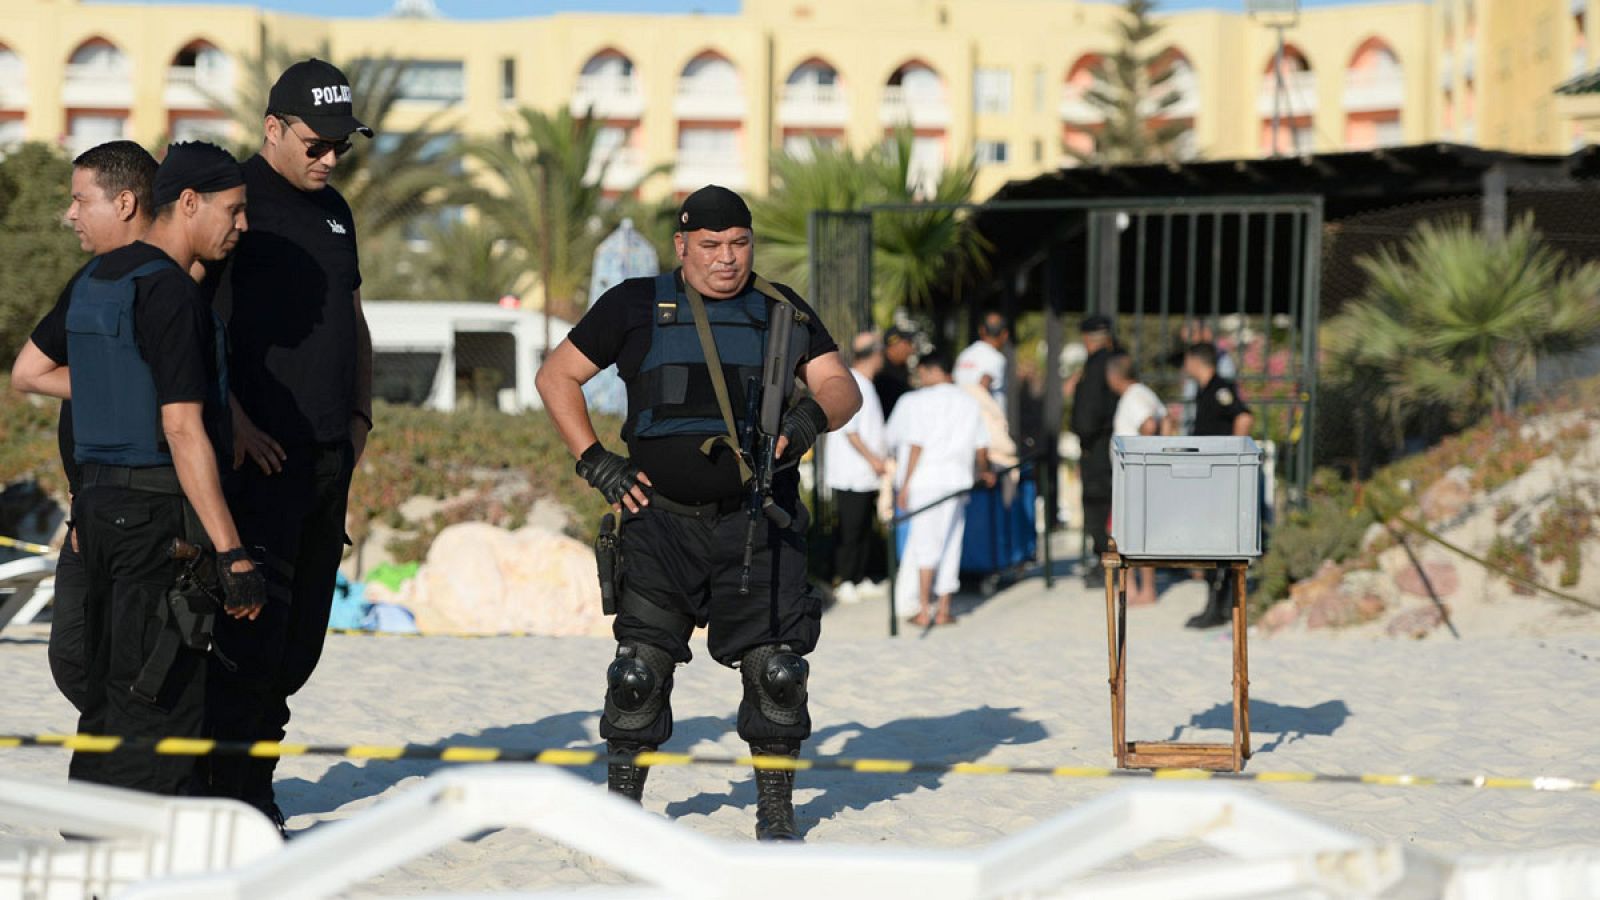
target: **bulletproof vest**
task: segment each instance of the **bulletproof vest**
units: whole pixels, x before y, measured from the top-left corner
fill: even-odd
[[[641,438],[723,435],[726,431],[688,300],[679,288],[674,271],[656,276],[650,347],[637,374],[628,384],[630,435]],[[752,286],[733,298],[704,302],[739,430],[744,428],[747,381],[761,377],[770,299]]]
[[[172,465],[172,459],[166,442],[153,376],[138,347],[134,331],[135,280],[177,265],[167,259],[149,262],[114,280],[94,278],[100,259],[91,260],[75,283],[66,318],[72,394],[72,409],[76,462],[133,467]],[[229,437],[227,426],[226,342],[222,324],[216,321],[214,348],[218,377],[204,406],[207,431],[215,442]],[[215,448],[220,458],[231,456],[231,450],[219,445]]]

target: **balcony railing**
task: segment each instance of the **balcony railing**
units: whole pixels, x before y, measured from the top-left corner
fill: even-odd
[[[1469,81],[1475,79],[1476,51],[1475,40],[1466,40],[1463,45],[1461,53],[1461,65],[1463,78]]]
[[[951,112],[947,101],[943,93],[907,93],[901,85],[890,85],[885,87],[880,110],[880,122],[886,126],[910,125],[917,127],[945,127],[951,122]]]
[[[778,110],[779,121],[787,126],[820,126],[843,127],[848,123],[849,109],[847,100],[838,84],[801,83],[784,86]]]
[[[165,105],[170,109],[210,109],[218,104],[231,102],[233,98],[233,85],[231,77],[220,73],[205,71],[192,66],[170,66],[167,71],[167,77],[163,95]]]
[[[1069,84],[1060,105],[1059,114],[1063,121],[1075,124],[1098,124],[1104,119],[1100,110],[1092,105],[1085,97],[1086,92]]]
[[[1343,95],[1343,106],[1347,112],[1383,111],[1400,109],[1404,103],[1404,83],[1402,71],[1396,69],[1366,71],[1351,71],[1346,73]]]
[[[611,149],[608,153],[598,149],[592,158],[584,179],[586,183],[592,184],[601,179],[603,165],[603,178],[600,182],[602,187],[608,190],[624,190],[634,187],[642,177],[644,170],[642,155],[638,148],[625,146]]]
[[[1446,52],[1441,56],[1439,70],[1439,85],[1441,90],[1448,91],[1452,89],[1455,77],[1454,60],[1452,53]]]
[[[25,79],[20,73],[15,73],[0,71],[0,109],[13,110],[26,109],[29,104],[29,97]]]
[[[642,116],[645,106],[645,98],[636,77],[602,74],[580,76],[570,104],[573,114],[581,115],[587,112],[595,118],[612,119],[637,119]]]
[[[1279,109],[1283,115],[1301,116],[1315,112],[1318,104],[1315,73],[1310,71],[1288,72],[1284,80],[1287,91],[1286,101]],[[1276,84],[1275,78],[1269,74],[1263,77],[1258,96],[1258,114],[1265,118],[1273,115]]]
[[[736,189],[746,187],[748,181],[743,162],[739,157],[731,155],[703,156],[697,155],[685,158],[681,150],[673,175],[674,189],[678,191],[692,191],[713,183]]]
[[[675,116],[682,120],[743,121],[746,111],[743,93],[737,85],[720,82],[698,83],[693,79],[683,79],[679,83],[674,105]]]
[[[61,93],[63,105],[70,108],[127,108],[133,104],[133,90],[130,71],[124,67],[110,67],[98,65],[68,64]]]

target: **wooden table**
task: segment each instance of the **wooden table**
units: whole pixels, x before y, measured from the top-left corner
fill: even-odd
[[[1246,592],[1245,579],[1249,560],[1207,560],[1131,559],[1123,557],[1113,544],[1102,556],[1105,578],[1113,744],[1117,767],[1130,769],[1189,768],[1239,772],[1251,754],[1250,745]],[[1232,616],[1233,638],[1233,738],[1231,744],[1127,741],[1125,731],[1127,684],[1127,605],[1126,592],[1128,573],[1131,568],[1232,569],[1235,600]]]

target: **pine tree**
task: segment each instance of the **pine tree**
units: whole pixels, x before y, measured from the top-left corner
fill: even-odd
[[[1085,153],[1068,147],[1068,152],[1081,163],[1109,164],[1169,161],[1179,159],[1179,141],[1188,126],[1180,122],[1161,121],[1163,115],[1181,101],[1181,94],[1170,85],[1175,71],[1159,53],[1147,49],[1164,27],[1152,18],[1156,4],[1151,0],[1123,0],[1123,16],[1115,30],[1120,43],[1114,53],[1097,61],[1093,68],[1094,84],[1084,99],[1101,114],[1102,122],[1095,134],[1094,151]]]

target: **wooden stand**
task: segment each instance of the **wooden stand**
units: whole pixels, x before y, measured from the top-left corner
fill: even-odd
[[[1239,772],[1251,754],[1250,745],[1246,595],[1245,578],[1249,561],[1124,559],[1113,544],[1102,556],[1105,578],[1113,744],[1117,767],[1130,769],[1191,768]],[[1127,680],[1126,640],[1126,592],[1128,572],[1131,568],[1233,569],[1235,600],[1232,616],[1233,638],[1233,740],[1231,745],[1169,742],[1134,742],[1126,740],[1125,727]]]

